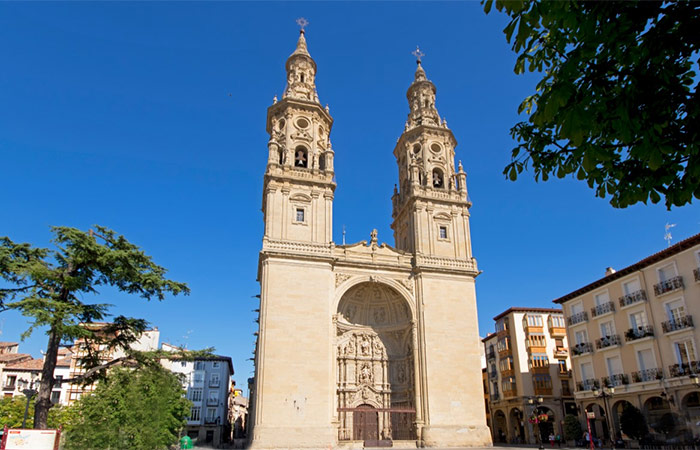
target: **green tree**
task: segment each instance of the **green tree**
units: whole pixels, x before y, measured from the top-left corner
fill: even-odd
[[[687,0],[673,1],[594,1],[496,0],[495,7],[511,18],[504,30],[507,40],[518,55],[515,65],[516,74],[536,71],[544,73],[534,93],[522,102],[518,111],[529,114],[528,120],[517,123],[510,131],[517,144],[503,173],[513,181],[531,165],[536,180],[571,175],[586,182],[599,198],[610,194],[610,205],[619,208],[650,200],[656,204],[663,196],[667,208],[684,205],[700,197],[700,101],[697,94],[697,69],[700,46],[700,2]],[[482,0],[486,14],[492,9],[493,0]]]
[[[580,439],[582,435],[582,428],[580,423],[578,419],[574,414],[568,414],[565,416],[563,429],[564,433],[564,439],[571,441],[571,440],[575,441]]]
[[[111,230],[96,225],[96,230],[83,231],[68,227],[52,227],[55,249],[37,248],[25,243],[19,244],[13,242],[7,237],[0,237],[0,278],[5,284],[0,286],[0,310],[15,310],[31,319],[29,329],[23,334],[23,338],[29,336],[36,327],[47,327],[48,341],[34,415],[34,428],[45,429],[48,425],[48,416],[51,406],[50,395],[55,382],[53,375],[60,346],[69,344],[77,339],[84,340],[87,353],[80,361],[86,371],[83,375],[63,382],[90,382],[105,376],[108,367],[128,361],[146,362],[147,355],[133,351],[130,345],[137,340],[148,325],[145,320],[118,316],[113,318],[109,324],[97,327],[83,325],[104,320],[111,305],[85,303],[82,299],[97,292],[97,286],[108,285],[128,293],[137,294],[148,300],[155,298],[162,301],[166,294],[190,293],[186,285],[165,278],[166,269],[156,264],[139,248]],[[108,352],[120,350],[125,356],[104,365],[98,348]]]
[[[6,425],[11,428],[17,428],[21,427],[23,421],[26,404],[26,396],[16,396],[14,397],[8,397],[0,399],[0,427]],[[55,406],[49,411],[48,420],[48,427],[53,428],[57,428],[61,427],[65,430],[70,429],[76,420],[77,409],[69,406]],[[35,398],[31,398],[29,405],[29,411],[28,416],[32,417],[34,413]]]
[[[627,403],[620,416],[620,425],[622,432],[631,438],[637,440],[641,439],[648,434],[648,429],[646,419],[640,410],[631,404]]]
[[[100,382],[93,395],[82,397],[77,405],[79,419],[66,434],[65,450],[100,449],[113,449],[152,450],[165,449],[176,443],[180,431],[190,413],[191,402],[185,399],[181,381],[176,375],[158,366],[151,366],[137,371],[122,368],[111,369],[106,378]]]

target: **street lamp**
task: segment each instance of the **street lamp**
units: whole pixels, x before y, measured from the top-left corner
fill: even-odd
[[[25,429],[26,427],[26,423],[28,415],[30,401],[33,396],[37,394],[37,392],[34,388],[35,383],[36,382],[32,381],[27,389],[25,389],[21,392],[26,396],[27,402],[25,408],[24,416],[22,424],[22,428]]]
[[[533,414],[534,414],[538,406],[544,402],[544,399],[541,395],[536,397],[527,397],[527,403],[531,408],[529,413],[530,417],[527,419],[530,424],[530,428],[535,439],[535,444],[539,440],[542,445],[541,439],[539,439],[534,430],[534,423],[531,422]],[[539,426],[538,429],[539,432]]]
[[[610,441],[614,443],[614,439],[611,435],[612,431],[610,426],[609,417],[608,398],[610,398],[614,395],[615,387],[611,384],[607,386],[603,386],[601,389],[595,388],[593,390],[593,395],[597,398],[602,398],[604,402],[605,412],[605,420],[606,428],[608,431]]]
[[[700,387],[700,377],[695,373],[694,373],[689,376],[691,383],[693,383],[696,387]]]

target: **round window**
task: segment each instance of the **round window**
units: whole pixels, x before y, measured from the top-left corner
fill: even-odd
[[[413,152],[417,154],[418,153],[419,153],[421,149],[421,145],[419,144],[415,144],[413,147]]]
[[[441,151],[441,148],[439,144],[435,143],[433,143],[430,148],[433,152],[437,153]]]
[[[308,127],[309,126],[309,122],[307,119],[303,118],[299,118],[296,122],[297,127],[304,129]]]

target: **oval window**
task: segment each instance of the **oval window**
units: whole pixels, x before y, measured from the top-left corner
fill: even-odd
[[[415,144],[413,147],[413,152],[417,154],[418,153],[419,153],[421,149],[421,145],[419,144]]]
[[[437,153],[441,151],[441,148],[439,144],[435,143],[433,143],[430,148],[433,152]]]
[[[303,118],[299,118],[296,122],[296,124],[299,128],[304,129],[308,127],[309,126],[309,122],[307,119]]]
[[[283,130],[283,129],[285,125],[286,124],[285,119],[280,119],[278,123],[278,130]]]

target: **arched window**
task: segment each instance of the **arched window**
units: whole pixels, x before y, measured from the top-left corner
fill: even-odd
[[[308,168],[308,152],[305,147],[300,146],[295,149],[294,164],[295,167],[299,167]]]
[[[432,184],[434,188],[443,188],[444,186],[444,179],[442,171],[439,169],[434,169],[432,175]]]
[[[325,170],[326,168],[326,156],[323,154],[321,154],[319,158],[319,169],[321,170]]]

